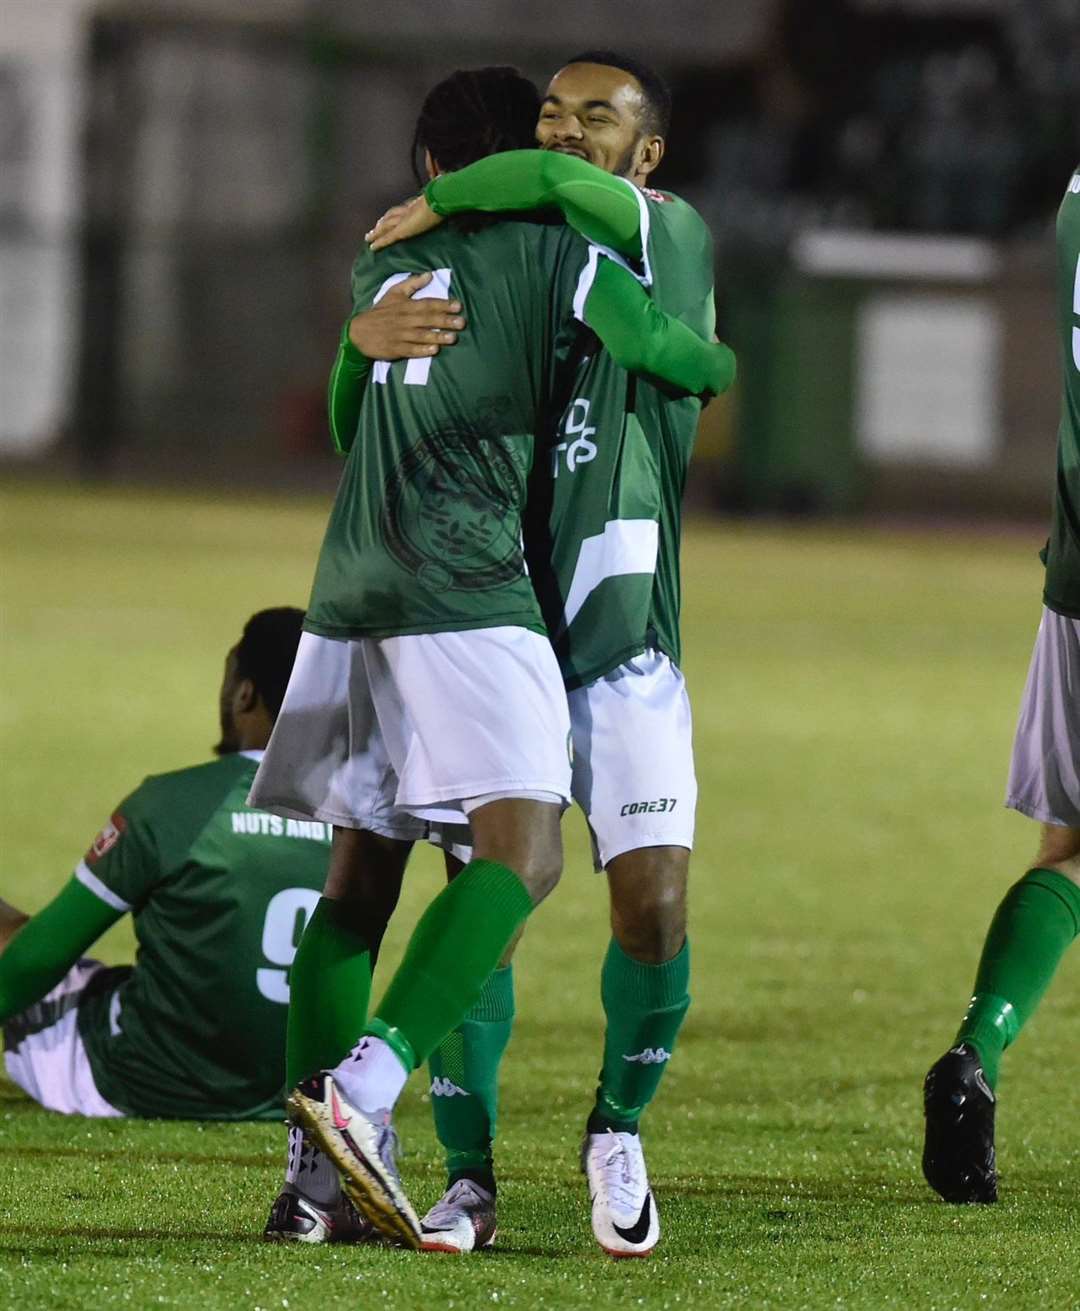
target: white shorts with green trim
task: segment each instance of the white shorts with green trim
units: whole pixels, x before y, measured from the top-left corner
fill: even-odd
[[[619,855],[644,847],[675,846],[693,849],[697,788],[693,757],[691,710],[683,676],[666,655],[650,649],[603,677],[568,694],[574,755],[572,781],[573,798],[588,818],[596,869],[604,868]],[[450,825],[433,824],[430,839],[464,860],[469,859],[468,832]]]
[[[471,798],[544,794],[566,804],[570,797],[569,713],[556,659],[546,639],[521,627],[502,627],[377,639],[341,640],[303,633],[282,708],[249,796],[249,805],[281,814],[313,818],[406,840],[424,837],[427,820],[463,821],[463,806]]]
[[[77,962],[67,974],[42,1000],[8,1021],[4,1028],[5,1049],[4,1058],[8,1077],[46,1109],[62,1113],[98,1117],[121,1117],[124,1113],[107,1102],[97,1090],[84,1044],[78,1030],[78,1008],[81,996],[91,980],[104,966],[98,961],[85,958]]]

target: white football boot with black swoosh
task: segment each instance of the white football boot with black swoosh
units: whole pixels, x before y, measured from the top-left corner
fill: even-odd
[[[639,1258],[648,1256],[656,1245],[660,1235],[659,1219],[654,1198],[650,1188],[639,1136],[631,1133],[608,1131],[586,1134],[582,1148],[582,1167],[588,1181],[592,1211],[592,1229],[601,1249],[614,1258]]]

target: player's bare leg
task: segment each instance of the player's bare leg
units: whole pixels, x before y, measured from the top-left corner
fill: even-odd
[[[924,1083],[925,1136],[923,1170],[928,1182],[947,1201],[961,1203],[992,1203],[998,1198],[994,1126],[998,1072],[1003,1051],[1013,1043],[1043,996],[1067,947],[1080,933],[1080,829],[1043,824],[1035,866],[1004,896],[988,931],[976,977],[974,993],[953,1047],[932,1066]]]
[[[29,917],[0,898],[0,952],[2,952],[16,932],[28,921]]]
[[[291,1088],[316,1071],[333,1066],[351,1049],[366,1018],[373,970],[385,929],[398,901],[411,844],[365,831],[336,827],[324,893],[306,929],[292,969],[287,1051],[287,1086]],[[337,1168],[296,1125],[289,1128],[285,1183],[273,1206],[263,1234],[268,1241],[359,1241],[371,1235],[371,1226],[359,1218],[342,1194]]]
[[[469,811],[474,840],[473,859],[429,906],[414,932],[398,970],[357,1046],[333,1071],[301,1085],[290,1094],[289,1109],[342,1172],[346,1193],[381,1231],[413,1248],[421,1246],[420,1222],[404,1192],[392,1158],[390,1115],[409,1074],[474,1005],[486,980],[531,911],[557,884],[562,862],[559,804],[522,798],[503,798],[483,804]]]
[[[589,1184],[593,1231],[601,1247],[615,1258],[648,1256],[659,1239],[659,1221],[638,1133],[638,1121],[657,1090],[689,1003],[687,991],[689,964],[685,917],[690,850],[680,846],[641,847],[612,858],[607,867],[611,904],[612,938],[602,972],[602,997],[607,1021],[601,1079],[582,1149],[582,1162]]]

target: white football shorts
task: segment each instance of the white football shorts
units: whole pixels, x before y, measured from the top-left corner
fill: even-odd
[[[624,852],[654,846],[693,847],[697,790],[692,745],[691,710],[683,676],[666,655],[651,649],[583,688],[568,692],[573,746],[572,795],[587,817],[592,839],[595,866],[599,871]],[[430,839],[465,861],[469,859],[468,832],[450,825],[433,824]]]
[[[605,868],[615,857],[640,847],[665,846],[693,847],[697,789],[693,755],[691,710],[683,675],[665,654],[650,649],[594,682],[568,693],[574,753],[572,796],[588,818],[597,869]]]
[[[91,979],[104,967],[100,962],[83,957],[42,1000],[13,1017],[4,1027],[5,1063],[8,1077],[44,1108],[61,1113],[97,1117],[120,1117],[124,1114],[105,1100],[97,1090],[84,1044],[78,1030],[78,1008],[81,996]]]
[[[1080,638],[1080,622],[1044,607],[1026,680],[1012,752],[1005,805],[1044,823],[1080,829]]]
[[[425,836],[427,820],[461,821],[469,798],[543,795],[567,805],[570,794],[569,713],[556,659],[546,638],[515,625],[473,630],[342,641],[304,632],[280,713],[248,799],[250,805],[281,814],[313,818],[407,840]]]

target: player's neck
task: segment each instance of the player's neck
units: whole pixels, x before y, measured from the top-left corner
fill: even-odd
[[[267,713],[253,712],[251,715],[237,716],[236,729],[237,751],[263,750],[267,747],[274,724]]]

